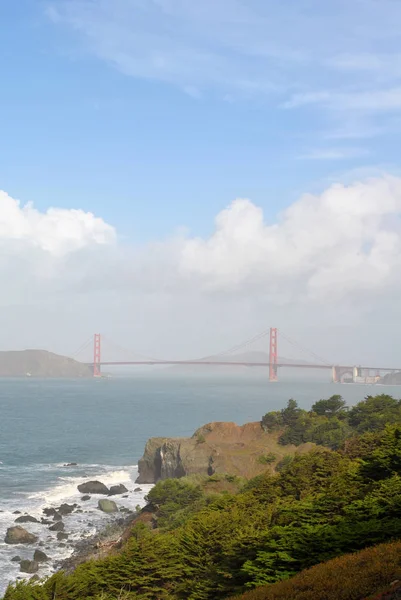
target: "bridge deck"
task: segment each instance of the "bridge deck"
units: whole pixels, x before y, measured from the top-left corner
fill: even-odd
[[[256,367],[269,368],[270,363],[266,362],[246,362],[195,360],[191,361],[179,360],[151,361],[153,360],[141,360],[137,361],[101,361],[99,366],[150,365],[162,365],[166,366],[177,365],[187,366],[191,365],[198,366],[235,366]],[[276,363],[277,368],[292,368],[315,369],[331,369],[335,366],[341,369],[353,369],[355,365],[338,365],[290,363]],[[386,367],[358,366],[358,369],[382,371],[392,372],[401,370],[400,368]],[[89,364],[93,366],[94,363]]]

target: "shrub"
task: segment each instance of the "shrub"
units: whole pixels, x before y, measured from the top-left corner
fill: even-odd
[[[271,464],[275,462],[277,458],[275,454],[271,452],[265,455],[262,455],[258,457],[258,463],[263,464],[267,464],[265,465]]]

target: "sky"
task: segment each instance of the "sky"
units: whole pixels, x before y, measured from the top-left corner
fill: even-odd
[[[0,334],[0,349],[42,348],[71,355],[97,330],[132,353],[169,358],[197,357],[222,351],[273,325],[332,363],[373,363],[401,367],[401,172],[399,145],[401,130],[401,4],[395,0],[150,0],[4,0],[0,4]]]

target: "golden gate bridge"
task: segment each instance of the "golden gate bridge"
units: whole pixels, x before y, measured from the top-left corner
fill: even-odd
[[[225,351],[220,353],[196,359],[174,360],[147,357],[136,354],[134,360],[104,360],[102,350],[104,337],[100,333],[96,333],[80,347],[74,355],[76,357],[91,346],[94,358],[89,362],[85,362],[91,367],[94,378],[102,377],[102,367],[159,365],[164,366],[190,366],[225,367],[239,367],[264,368],[268,373],[269,382],[278,382],[278,370],[283,368],[325,370],[331,372],[332,382],[341,383],[345,381],[376,383],[380,378],[382,373],[392,373],[401,371],[401,368],[388,367],[345,365],[335,364],[320,357],[313,352],[303,347],[275,327],[270,327],[252,338]],[[256,342],[267,337],[269,338],[268,353],[268,360],[235,360],[235,353],[245,349]],[[279,336],[291,345],[312,357],[312,361],[291,361],[279,358],[278,350]]]

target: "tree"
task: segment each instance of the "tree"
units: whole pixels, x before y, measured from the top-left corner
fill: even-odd
[[[322,399],[315,403],[312,407],[312,411],[321,416],[326,416],[329,418],[340,415],[345,416],[346,404],[341,395],[336,394],[332,396],[328,399]]]
[[[381,394],[376,396],[367,396],[365,400],[359,403],[349,411],[348,421],[351,426],[356,429],[358,433],[362,433],[366,431],[377,431],[383,429],[387,424],[401,422],[401,402],[386,394]]]
[[[301,411],[298,407],[297,403],[294,399],[290,399],[287,404],[287,407],[281,411],[283,424],[289,426],[291,426],[295,424]]]

